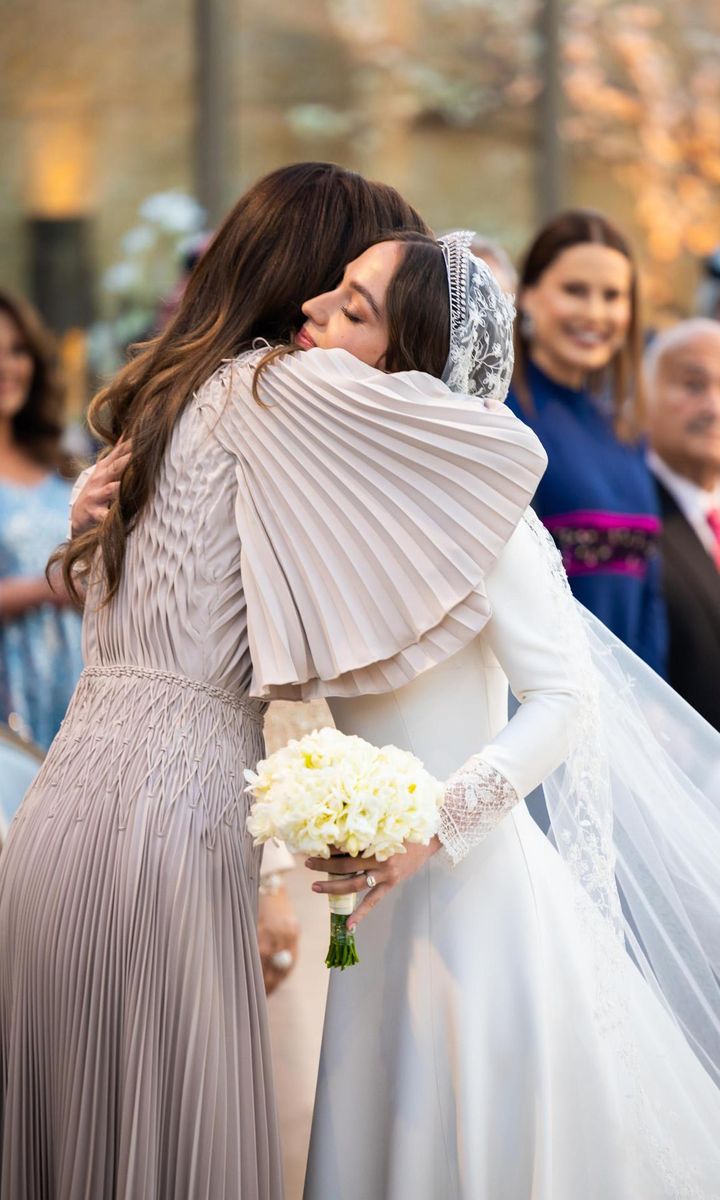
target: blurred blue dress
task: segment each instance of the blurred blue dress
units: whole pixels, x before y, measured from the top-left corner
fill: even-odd
[[[0,622],[0,719],[7,721],[14,714],[12,725],[44,749],[48,748],[58,729],[82,668],[81,635],[81,617],[73,610],[48,604],[30,611],[20,618]],[[67,538],[69,505],[72,484],[51,473],[36,485],[23,485],[0,480],[0,579],[43,576],[50,554]]]

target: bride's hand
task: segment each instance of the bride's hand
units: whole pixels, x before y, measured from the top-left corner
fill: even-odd
[[[354,929],[379,901],[395,887],[418,871],[430,857],[440,849],[440,841],[435,835],[428,845],[407,842],[404,854],[397,854],[383,862],[379,862],[374,858],[360,859],[334,853],[329,859],[310,858],[304,863],[309,869],[334,875],[337,879],[313,883],[313,891],[332,895],[357,893],[368,889],[367,876],[375,878],[375,886],[369,889],[365,898],[348,920],[348,929]]]

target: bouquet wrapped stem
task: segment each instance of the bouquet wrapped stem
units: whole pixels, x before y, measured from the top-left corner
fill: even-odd
[[[328,896],[331,915],[330,943],[325,963],[328,968],[338,968],[342,970],[359,962],[354,932],[348,929],[347,922],[355,907],[355,898],[354,895]],[[328,875],[329,880],[337,879],[337,876]]]

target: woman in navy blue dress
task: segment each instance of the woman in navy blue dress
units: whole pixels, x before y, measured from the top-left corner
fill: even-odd
[[[577,598],[659,673],[664,673],[666,649],[666,619],[660,592],[659,509],[653,481],[645,460],[640,369],[642,333],[639,314],[637,269],[631,249],[622,234],[600,213],[572,210],[553,219],[537,234],[522,263],[517,302],[516,369],[508,404],[535,430],[548,454],[549,466],[534,499],[535,508],[560,548],[573,592]]]

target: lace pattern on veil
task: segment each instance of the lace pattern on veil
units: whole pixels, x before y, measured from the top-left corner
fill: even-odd
[[[485,263],[473,256],[469,250],[474,234],[471,230],[447,234],[439,239],[447,267],[450,302],[450,350],[442,378],[452,391],[472,395],[489,402],[502,402],[507,394],[513,369],[513,337],[514,307]]]
[[[574,877],[616,933],[620,941],[624,943],[623,917],[615,879],[616,861],[614,842],[612,802],[607,752],[602,732],[599,689],[587,639],[559,552],[550,534],[532,509],[528,509],[523,518],[538,543],[547,565],[557,607],[558,635],[569,654],[580,668],[582,691],[579,713],[568,758],[553,776],[558,795],[553,807],[552,826],[555,840]]]

